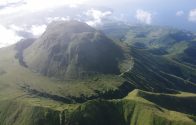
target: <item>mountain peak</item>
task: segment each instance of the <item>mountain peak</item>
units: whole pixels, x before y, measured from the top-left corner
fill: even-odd
[[[28,48],[25,50],[24,57],[25,61],[29,68],[50,77],[68,77],[66,76],[77,77],[86,74],[117,74],[119,73],[118,64],[118,60],[122,57],[120,48],[111,40],[102,33],[96,30],[84,23],[76,21],[72,21],[66,22],[61,21],[59,22],[55,22],[50,24],[44,34]]]
[[[87,32],[91,32],[96,30],[94,29],[85,23],[73,20],[74,21],[55,21],[49,24],[46,31],[47,32],[53,31],[51,32],[55,33],[56,30],[56,32],[69,33],[76,33]]]

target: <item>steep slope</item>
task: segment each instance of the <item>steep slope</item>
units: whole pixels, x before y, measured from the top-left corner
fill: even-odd
[[[153,93],[139,90],[135,90],[132,92],[126,97],[125,98],[129,97],[133,97],[133,95],[147,100],[156,104],[167,109],[179,112],[181,112],[192,115],[196,115],[196,106],[195,108],[196,102],[196,98],[195,94],[181,92],[178,94],[171,94],[157,93]]]
[[[127,95],[127,93],[134,89],[134,87],[116,74],[120,74],[120,61],[124,58],[120,47],[100,32],[83,23],[72,21],[70,22],[53,22],[43,36],[37,40],[31,39],[23,40],[12,46],[0,49],[0,87],[3,95],[13,91],[13,95],[17,94],[24,91],[24,94],[29,94],[38,97],[50,98],[50,99],[67,103],[73,103],[84,102],[91,99],[102,98],[106,99],[121,98]],[[51,40],[53,37],[59,40]],[[66,39],[73,39],[70,41],[66,41]],[[53,28],[57,30],[53,32]],[[46,37],[45,41],[42,40]],[[10,89],[5,89],[6,87]]]
[[[60,125],[59,112],[59,111],[47,108],[35,106],[27,105],[23,103],[15,101],[1,101],[0,108],[0,124],[3,125]]]
[[[196,40],[193,40],[191,41],[186,45],[185,46],[183,50],[183,51],[173,54],[168,55],[173,59],[179,62],[183,62],[182,63],[189,66],[193,68],[196,68],[196,54],[195,56],[196,50]],[[171,50],[174,51],[172,50],[176,50],[172,48]]]
[[[154,41],[160,48],[156,46],[158,51],[164,46],[167,53],[155,53],[154,47],[142,40],[147,47],[143,48],[131,43],[127,46],[126,38],[123,34],[129,31],[124,24],[121,33],[117,36],[111,33],[114,29],[107,28],[114,37],[119,43],[113,41],[105,36],[102,32],[98,31],[83,23],[75,21],[69,22],[55,22],[49,25],[45,33],[37,40],[31,39],[21,41],[15,45],[5,48],[0,49],[0,124],[5,125],[100,125],[196,125],[195,103],[196,83],[196,70],[193,62],[187,61],[182,57],[187,57],[195,62],[194,53],[194,40],[179,42],[176,41],[167,43],[163,43],[167,38],[162,41]],[[163,36],[159,33],[156,37],[156,39]],[[171,35],[168,32],[165,37]],[[120,24],[115,30],[121,27]],[[136,88],[140,90],[133,90]]]
[[[134,64],[133,68],[121,75],[131,83],[135,85],[137,89],[138,88],[149,91],[156,92],[163,92],[176,93],[177,91],[196,92],[196,69],[190,67],[174,61],[169,58],[165,57],[158,56],[147,52],[145,50],[141,50],[133,47],[132,46],[130,54],[133,55]]]
[[[119,61],[122,57],[122,53],[119,47],[109,39],[102,33],[92,28],[86,24],[75,21],[70,22],[55,22],[49,25],[45,33],[36,41],[28,48],[24,51],[24,59],[30,69],[38,72],[50,77],[72,77],[76,78],[86,75],[101,73],[102,74],[120,74],[118,66]]]
[[[156,103],[149,102],[141,95],[148,95],[147,93],[135,90],[123,99],[117,100],[94,100],[81,104],[74,105],[64,104],[44,99],[40,99],[36,98],[28,97],[28,100],[26,97],[20,98],[13,100],[0,101],[0,124],[13,125],[93,125],[91,124],[98,125],[144,125],[142,124],[149,125],[196,125],[195,116],[173,111],[170,111],[164,108],[159,107]]]
[[[103,29],[107,36],[118,41],[120,44],[124,44],[130,47],[129,53],[133,60],[134,64],[130,70],[121,75],[125,78],[131,83],[135,85],[137,89],[138,88],[145,90],[157,92],[177,92],[178,90],[183,91],[191,92],[195,92],[196,79],[196,69],[195,62],[196,58],[195,54],[195,38],[196,38],[195,34],[190,32],[181,30],[173,29],[168,27],[148,26],[129,26],[125,29],[124,25],[116,27],[115,25],[109,24],[111,25],[106,25]],[[117,30],[122,31],[120,36],[115,36]],[[115,28],[116,30],[110,30],[107,27]]]
[[[137,48],[143,49],[155,55],[167,56],[168,57],[186,65],[191,66],[195,68],[195,61],[196,59],[194,53],[196,52],[194,48],[195,48],[195,40],[196,36],[194,33],[187,31],[175,29],[167,27],[168,28],[163,27],[149,26],[133,26],[125,33],[124,34],[124,42],[128,43],[128,44]]]
[[[89,125],[93,124],[98,125],[151,125],[187,125],[185,124],[191,125],[195,125],[195,122],[185,114],[175,112],[166,110],[162,108],[160,108],[154,104],[149,103],[145,102],[126,99],[125,100],[111,101],[94,101],[88,102],[83,105],[79,106],[77,110],[73,112],[71,116],[71,120],[69,121],[68,119],[68,124],[71,125],[77,125],[75,124],[84,125]]]

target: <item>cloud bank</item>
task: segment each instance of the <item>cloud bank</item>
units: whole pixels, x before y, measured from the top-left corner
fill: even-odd
[[[185,14],[184,11],[180,10],[176,12],[176,16],[181,16]]]
[[[24,13],[35,12],[48,9],[52,9],[58,7],[66,5],[70,5],[70,7],[77,7],[78,4],[82,4],[88,0],[70,0],[72,1],[66,0],[35,0],[1,0],[0,2],[0,6],[3,6],[3,9],[0,8],[1,9],[0,14],[1,15],[13,14],[18,13]],[[18,6],[10,6],[10,4],[14,4]]]
[[[103,12],[99,10],[93,9],[88,10],[85,14],[85,15],[91,18],[90,20],[86,21],[87,24],[91,26],[95,26],[94,27],[98,25],[101,25],[103,20],[104,19],[109,16],[113,14],[112,13],[111,11],[105,11]]]
[[[13,30],[9,28],[3,27],[5,26],[0,25],[0,32],[1,36],[0,43],[0,48],[3,47],[14,44],[15,43],[23,38],[23,37],[17,35],[17,33]]]
[[[37,37],[44,33],[46,29],[47,26],[44,24],[42,25],[33,25],[31,28],[30,32],[36,37]]]
[[[168,0],[164,1],[158,0],[125,0],[119,1],[107,0],[109,1],[101,0],[43,0],[0,0],[0,17],[1,33],[4,38],[0,42],[0,43],[9,45],[16,42],[22,38],[26,38],[37,37],[43,33],[47,24],[53,21],[64,20],[77,20],[88,24],[94,27],[101,26],[105,23],[119,22],[123,22],[127,24],[133,24],[137,23],[144,24],[150,24],[161,25],[165,26],[166,25],[174,27],[179,28],[196,31],[195,27],[196,17],[196,10],[195,6],[196,2],[195,0],[190,0],[188,3],[187,0],[182,0],[180,1],[176,0],[172,1]],[[11,42],[7,44],[10,40]],[[166,11],[166,7],[168,10]],[[175,4],[178,3],[178,5]]]
[[[196,22],[196,9],[194,9],[190,11],[189,14],[189,21],[194,22]]]
[[[49,23],[50,23],[54,21],[68,21],[72,19],[68,16],[66,17],[50,17],[46,19],[48,24]]]
[[[135,16],[137,20],[141,23],[147,24],[151,24],[152,22],[152,13],[151,13],[147,11],[141,10],[143,9],[139,9],[136,11],[136,15]]]

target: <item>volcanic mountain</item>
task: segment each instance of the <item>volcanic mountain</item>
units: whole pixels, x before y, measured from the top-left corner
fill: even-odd
[[[25,39],[20,41],[14,45],[0,49],[0,125],[100,125],[196,125],[196,78],[195,53],[195,37],[194,33],[158,27],[130,26],[124,24],[116,25],[104,26],[98,30],[84,23],[76,21],[59,21],[50,23],[43,35],[36,39]]]
[[[119,62],[122,57],[122,53],[120,48],[111,40],[106,37],[103,33],[92,28],[86,24],[75,21],[71,22],[55,22],[49,25],[45,33],[29,47],[24,51],[24,60],[29,68],[44,75],[51,77],[72,77],[76,78],[80,77],[84,75],[101,73],[102,74],[119,74],[120,72],[119,67],[118,69]]]

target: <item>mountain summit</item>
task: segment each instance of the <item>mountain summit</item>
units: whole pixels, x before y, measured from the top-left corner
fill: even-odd
[[[39,39],[28,39],[22,40],[14,45],[0,49],[0,125],[196,125],[196,77],[195,54],[196,50],[194,49],[196,41],[194,35],[184,32],[162,28],[137,26],[105,26],[102,32],[91,27],[84,23],[75,21],[65,22],[61,21],[51,23],[44,34]]]
[[[118,61],[122,56],[120,48],[111,40],[102,33],[96,30],[84,23],[76,21],[72,21],[68,22],[61,21],[59,22],[54,22],[49,25],[44,34],[29,47],[25,50],[24,55],[24,60],[29,68],[35,71],[50,77],[59,77],[63,78],[68,77],[78,77],[91,74],[118,74],[119,72],[118,65]]]

